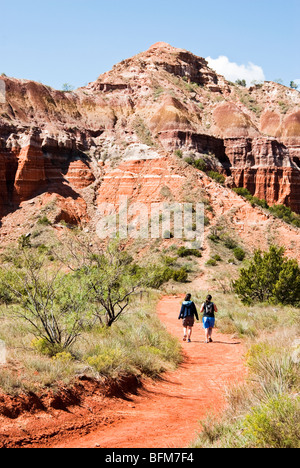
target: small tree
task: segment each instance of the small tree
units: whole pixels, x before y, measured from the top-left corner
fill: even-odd
[[[284,248],[279,248],[275,246],[271,246],[268,252],[263,253],[259,250],[256,251],[253,259],[250,263],[250,267],[241,269],[239,279],[233,283],[234,290],[241,298],[243,303],[250,304],[253,302],[263,302],[278,303],[296,305],[300,304],[300,270],[296,260],[288,259],[284,257]]]
[[[90,251],[89,254],[84,256],[84,264],[78,273],[89,291],[90,300],[95,303],[94,312],[95,315],[102,325],[109,327],[125,312],[129,305],[130,297],[139,290],[145,280],[142,274],[142,269],[134,262],[132,257],[126,252],[118,240],[114,240],[109,243],[107,247],[98,250]]]
[[[68,83],[64,83],[62,86],[62,91],[67,92],[71,92],[75,89],[74,88],[72,85]]]
[[[87,317],[86,312],[87,292],[73,276],[61,272],[61,265],[51,266],[47,263],[46,257],[27,247],[22,249],[18,253],[21,264],[19,268],[10,265],[1,268],[1,274],[2,284],[7,292],[8,298],[1,294],[3,302],[12,303],[12,313],[17,317],[25,321],[34,335],[48,343],[49,349],[53,348],[54,354],[71,346],[80,334]]]
[[[294,89],[298,89],[298,84],[293,81],[291,81],[290,84],[290,88]]]
[[[237,79],[235,83],[240,86],[245,87],[247,86],[246,80],[244,79]]]

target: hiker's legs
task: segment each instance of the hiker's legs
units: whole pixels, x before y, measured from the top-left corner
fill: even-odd
[[[209,328],[208,331],[208,337],[211,338],[212,336],[213,328]]]
[[[186,340],[187,334],[187,327],[184,327],[183,329],[184,333],[184,337]]]
[[[188,327],[188,339],[191,339],[192,331],[192,327]]]
[[[209,328],[206,328],[205,331],[205,339],[207,343],[209,339]]]

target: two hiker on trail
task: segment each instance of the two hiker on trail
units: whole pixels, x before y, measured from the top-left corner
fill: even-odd
[[[195,303],[191,299],[191,294],[187,294],[184,301],[183,301],[178,319],[183,319],[184,336],[183,339],[185,341],[191,342],[192,331],[195,321],[195,317],[199,322],[199,317]],[[203,321],[203,327],[205,330],[205,343],[212,343],[212,335],[213,329],[215,325],[215,314],[218,310],[216,306],[212,301],[212,296],[208,295],[205,302],[201,305],[201,312],[203,315],[202,323]]]

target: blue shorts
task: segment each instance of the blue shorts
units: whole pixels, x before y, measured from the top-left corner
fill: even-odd
[[[206,329],[210,328],[214,328],[215,324],[215,318],[211,317],[203,317],[203,328]]]

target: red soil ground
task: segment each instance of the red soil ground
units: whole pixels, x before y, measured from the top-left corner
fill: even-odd
[[[204,343],[204,332],[200,323],[195,326],[191,343],[183,343],[184,353],[184,362],[177,370],[163,375],[162,379],[154,382],[149,379],[133,394],[127,394],[126,398],[118,396],[109,397],[98,394],[91,388],[90,393],[80,405],[70,406],[65,412],[58,409],[29,416],[20,416],[17,421],[6,424],[5,431],[1,420],[0,446],[75,448],[186,448],[200,429],[199,420],[211,412],[218,414],[226,407],[224,388],[242,381],[245,375],[245,368],[243,362],[243,346],[240,341],[214,331],[214,343]],[[158,305],[158,313],[162,321],[170,332],[181,339],[182,335],[181,323],[177,320],[181,297],[164,297]],[[89,386],[88,381],[84,386]]]

